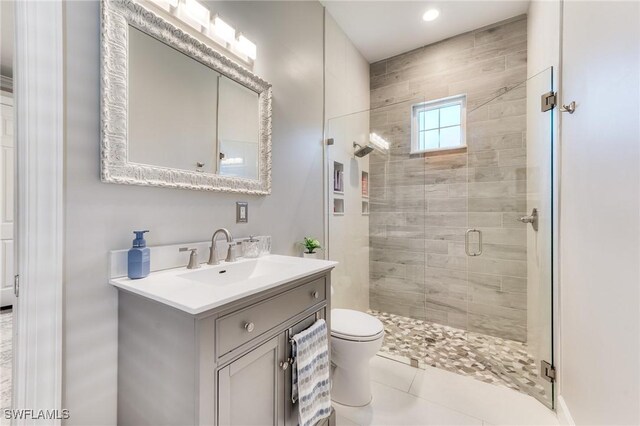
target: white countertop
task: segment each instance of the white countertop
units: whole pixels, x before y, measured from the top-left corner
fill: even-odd
[[[122,289],[145,297],[195,315],[277,286],[317,273],[331,269],[336,266],[338,262],[277,255],[268,255],[253,259],[240,259],[232,263],[221,262],[220,265],[210,266],[205,263],[198,269],[189,270],[185,267],[169,269],[150,273],[146,278],[133,280],[126,277],[110,279],[110,284]]]

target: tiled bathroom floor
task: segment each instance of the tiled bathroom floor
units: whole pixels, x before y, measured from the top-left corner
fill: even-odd
[[[555,414],[533,398],[503,386],[496,386],[437,368],[426,366],[423,370],[377,356],[371,360],[371,373],[373,398],[371,404],[364,407],[349,407],[333,402],[337,415],[337,426],[396,426],[401,425],[422,426],[467,425],[471,426],[542,425],[558,426],[559,422]]]
[[[12,374],[12,329],[13,315],[12,310],[8,309],[0,311],[0,412],[4,412],[4,409],[11,408]]]
[[[385,339],[379,355],[424,369],[426,366],[435,367],[459,374],[472,377],[487,383],[502,385],[532,396],[542,401],[546,401],[550,398],[542,384],[542,379],[538,377],[538,369],[535,359],[529,354],[525,343],[514,341],[462,330],[451,327],[377,311],[369,311],[383,322],[385,329]]]

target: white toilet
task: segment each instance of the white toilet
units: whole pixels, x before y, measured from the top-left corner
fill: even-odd
[[[369,361],[377,352],[381,348],[384,336],[384,328],[382,322],[370,315],[362,312],[346,309],[331,309],[331,347],[332,361],[335,365],[332,380],[332,400],[343,405],[354,406],[364,406],[372,402]]]

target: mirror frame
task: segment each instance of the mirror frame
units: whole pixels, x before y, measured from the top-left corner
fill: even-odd
[[[271,85],[251,72],[133,0],[101,0],[101,9],[101,181],[110,183],[127,184],[264,195],[271,194],[271,177],[272,89]],[[256,92],[259,97],[259,161],[258,180],[128,162],[128,37],[130,25],[229,78]]]

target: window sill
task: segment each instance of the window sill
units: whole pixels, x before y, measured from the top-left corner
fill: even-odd
[[[410,157],[427,157],[443,155],[452,154],[456,154],[463,153],[467,151],[467,145],[462,146],[447,148],[435,149],[431,150],[415,151],[410,152]]]

